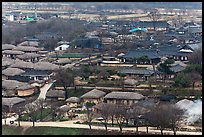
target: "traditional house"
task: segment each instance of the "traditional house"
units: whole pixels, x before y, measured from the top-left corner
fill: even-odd
[[[64,117],[69,116],[69,113],[70,107],[66,105],[61,105],[63,106],[58,107],[56,111],[58,113],[56,114]]]
[[[122,92],[114,91],[108,94],[104,97],[104,102],[117,104],[121,104],[130,105],[134,103],[137,103],[139,100],[143,100],[145,97],[142,95],[138,93],[132,92]]]
[[[2,88],[5,92],[6,96],[16,96],[17,94],[17,88],[20,87],[26,86],[29,84],[22,82],[21,82],[14,80],[3,80],[2,83]],[[18,90],[21,91],[21,88]],[[31,89],[30,91],[32,92]]]
[[[2,79],[11,79],[11,77],[15,76],[19,76],[21,74],[25,72],[26,71],[16,68],[8,68],[2,71]]]
[[[18,97],[4,98],[3,96],[2,101],[2,106],[4,106],[8,107],[8,110],[9,108],[12,113],[12,107],[16,108],[14,107],[18,106],[22,106],[25,105],[25,99]]]
[[[49,90],[46,94],[46,98],[48,99],[55,100],[65,100],[65,91],[61,90]]]
[[[54,71],[59,69],[59,66],[48,62],[37,62],[36,64],[35,62],[34,69],[37,70],[43,70]]]
[[[132,67],[128,67],[130,68],[125,68],[120,71],[121,74],[125,74],[129,76],[137,76],[142,79],[146,81],[147,79],[148,81],[148,78],[154,75],[154,71],[146,68],[142,68]]]
[[[14,61],[16,62],[9,67],[14,68],[18,68],[23,70],[26,71],[30,70],[34,68],[34,63],[30,62],[26,62],[21,60],[17,61]]]
[[[26,54],[18,55],[15,57],[17,58],[24,61],[29,62],[38,62],[41,56],[40,54],[32,53],[24,53]]]
[[[122,57],[123,59],[121,60],[125,63],[143,64],[149,65],[150,64],[155,64],[159,63],[161,58],[158,54],[156,50],[152,49],[140,49],[136,50],[129,50],[128,53],[127,53],[123,56]]]
[[[85,102],[95,102],[93,103],[97,104],[101,102],[103,102],[103,98],[106,93],[102,91],[97,89],[94,89],[90,91],[81,96],[82,101]]]
[[[145,28],[149,31],[167,31],[168,30],[170,25],[165,21],[141,21],[137,22],[136,26],[141,28]]]
[[[7,57],[12,59],[16,59],[17,54],[18,55],[21,55],[25,53],[23,51],[9,50],[4,50],[2,53],[3,57]]]
[[[182,45],[184,46],[178,45],[164,45],[159,47],[158,46],[157,52],[158,50],[158,54],[162,57],[166,57],[172,59],[174,59],[176,61],[188,61],[189,54],[190,56],[193,51],[194,50],[187,45]]]
[[[5,57],[3,57],[2,60],[2,70],[7,68],[15,63],[15,60]]]
[[[33,70],[28,70],[24,73],[21,74],[22,77],[26,77],[30,79],[30,81],[37,81],[41,80],[46,81],[50,80],[54,74],[53,73],[52,71],[46,70],[35,70],[31,69]]]
[[[181,72],[186,68],[187,64],[182,63],[184,62],[179,61],[175,61],[175,63],[171,64],[170,65],[170,70],[174,72],[174,73],[178,73]]]
[[[63,66],[67,64],[71,64],[72,62],[70,59],[66,58],[60,58],[52,63]]]
[[[18,46],[14,48],[13,49],[13,50],[20,51],[22,51],[26,53],[38,53],[41,49],[36,47],[26,46]]]
[[[74,107],[74,108],[80,106],[80,98],[76,97],[71,97],[66,100],[67,105],[71,107],[71,108]]]
[[[35,87],[34,87],[29,84],[25,83],[26,84],[17,88],[17,92],[18,96],[29,96],[34,94],[36,90],[35,91]]]
[[[2,51],[7,50],[11,50],[17,46],[10,44],[2,44]]]

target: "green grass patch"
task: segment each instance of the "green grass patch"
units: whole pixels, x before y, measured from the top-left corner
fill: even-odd
[[[22,133],[21,133],[23,129],[22,127],[8,126],[3,125],[2,128],[2,135],[22,135]]]
[[[64,54],[53,55],[50,57],[54,58],[58,58],[56,57],[61,58],[82,58],[86,56],[82,54],[70,53],[66,53]]]
[[[42,112],[42,119],[46,118],[52,111],[51,108],[44,108]],[[29,119],[29,118],[28,114],[24,114],[21,118],[22,121],[28,121]],[[41,115],[40,110],[38,110],[36,111],[37,115],[37,120],[39,120]]]
[[[26,130],[25,135],[83,135],[83,130],[74,128],[70,128],[58,127],[30,127],[30,128]]]
[[[89,90],[81,89],[76,89],[76,91],[73,89],[69,89],[68,92],[69,97],[80,97],[88,91]]]

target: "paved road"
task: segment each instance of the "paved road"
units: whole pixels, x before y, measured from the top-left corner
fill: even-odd
[[[44,126],[57,127],[61,127],[78,128],[82,128],[89,129],[89,126],[84,124],[75,124],[73,123],[79,121],[77,120],[73,120],[71,121],[55,122],[36,122],[35,125],[38,126]],[[177,131],[177,135],[202,135],[202,132],[195,132],[181,131]],[[125,132],[132,131],[130,132],[135,132],[135,127],[127,127],[123,128],[123,131]],[[149,133],[159,133],[160,135],[160,130],[156,130],[155,128],[151,127],[149,127]],[[21,122],[21,126],[25,127],[32,126],[32,122]],[[92,129],[105,130],[104,126],[92,126]],[[108,127],[108,130],[115,130],[119,131],[119,127]],[[139,131],[142,132],[140,131],[146,132],[146,127],[139,127]],[[165,131],[162,133],[166,134],[173,135],[173,131]],[[4,124],[3,122],[2,125]]]
[[[40,88],[41,93],[40,91],[40,93],[38,99],[41,98],[45,99],[46,98],[46,94],[47,92],[50,88],[54,82],[52,82],[50,83],[45,84],[42,88]]]

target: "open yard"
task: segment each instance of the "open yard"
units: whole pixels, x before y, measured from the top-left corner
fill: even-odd
[[[87,129],[72,128],[56,127],[30,127],[26,129],[23,130],[23,127],[7,126],[2,126],[2,135],[106,135],[120,135],[121,133],[117,131],[112,131],[104,132],[104,130],[99,130],[91,129],[93,130]],[[136,133],[123,133],[123,135],[133,135]],[[142,133],[140,134],[144,134],[146,133]]]

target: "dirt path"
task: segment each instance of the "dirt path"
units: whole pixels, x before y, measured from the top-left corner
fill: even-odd
[[[28,126],[23,126],[23,129],[21,133],[23,134],[21,135],[25,135],[26,130],[30,127]]]
[[[73,120],[71,121],[55,122],[36,122],[35,125],[39,127],[39,126],[43,126],[58,127],[63,127],[76,128],[80,128],[89,129],[89,126],[84,124],[73,124],[79,120]],[[202,135],[202,132],[197,132],[181,131],[177,131],[177,135]],[[135,132],[135,127],[124,127],[123,130],[125,132]],[[160,134],[160,130],[158,130],[152,127],[149,127],[149,133],[151,133],[156,134],[154,133]],[[27,127],[27,128],[32,126],[32,122],[21,122],[21,126],[26,127]],[[104,126],[94,126],[96,125],[92,126],[92,129],[98,129],[105,130]],[[139,127],[139,132],[146,132],[146,127]],[[108,127],[108,130],[118,130],[119,132],[119,127]],[[170,135],[173,135],[173,131],[166,131],[165,129],[164,134]],[[24,134],[26,130],[27,129],[25,129]]]

